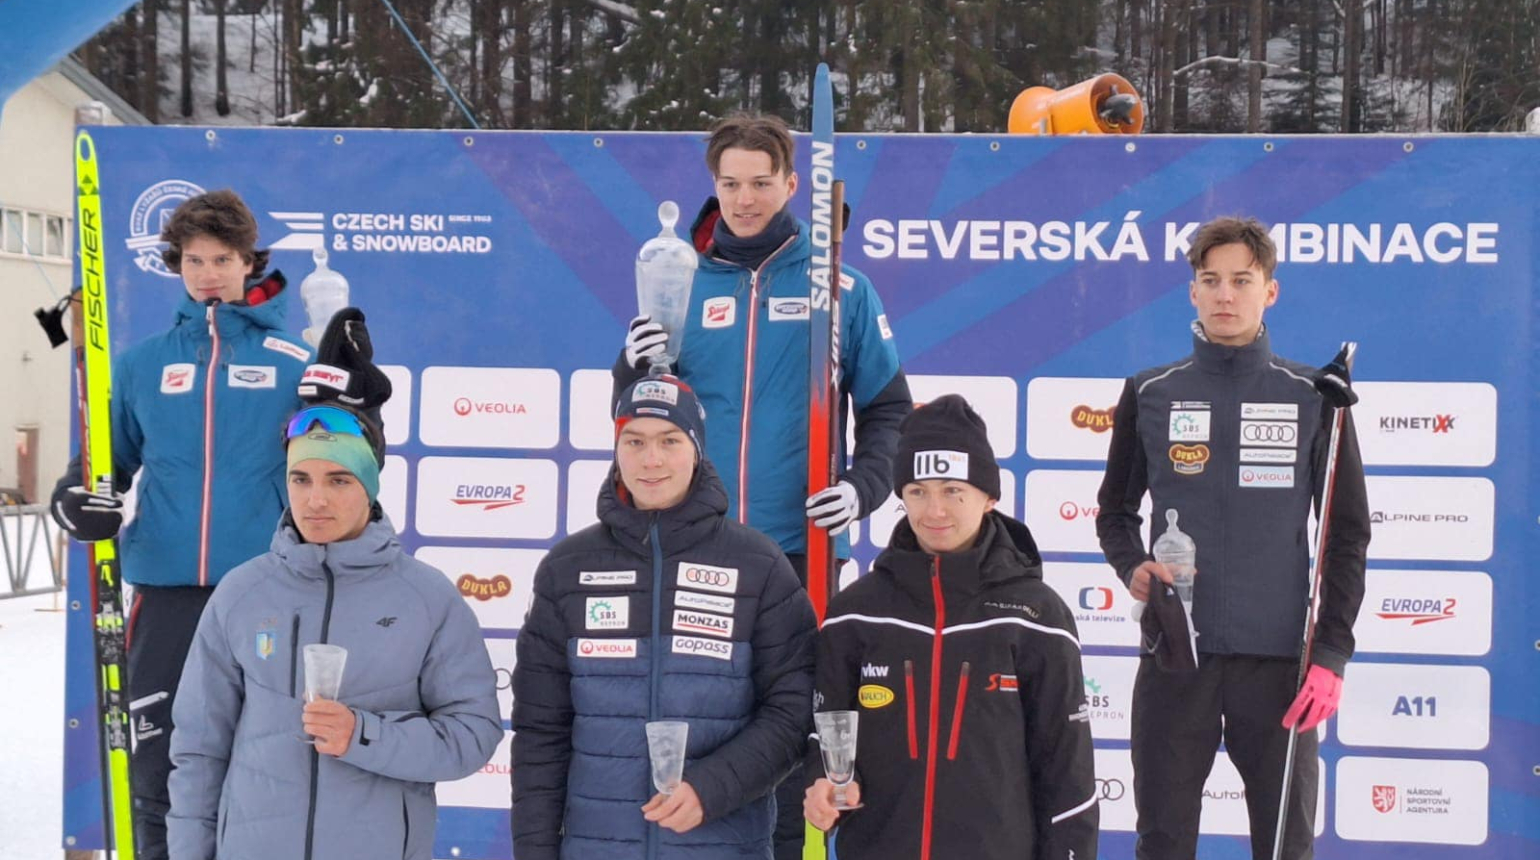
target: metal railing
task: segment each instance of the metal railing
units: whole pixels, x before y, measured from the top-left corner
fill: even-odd
[[[0,551],[6,576],[4,586],[0,591],[0,599],[55,592],[63,587],[63,542],[55,539],[57,532],[44,504],[30,505],[0,505]]]

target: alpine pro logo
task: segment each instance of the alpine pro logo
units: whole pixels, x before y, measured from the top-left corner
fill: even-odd
[[[1107,432],[1113,428],[1115,407],[1110,407],[1103,409],[1098,409],[1085,405],[1078,405],[1073,408],[1071,415],[1071,423],[1075,428],[1086,429],[1098,434]]]
[[[135,254],[134,264],[142,271],[170,278],[179,278],[178,274],[171,271],[162,258],[161,253],[166,244],[159,239],[161,231],[176,208],[191,198],[206,193],[203,188],[193,183],[182,180],[165,180],[152,185],[140,194],[133,205],[130,216],[129,235],[125,242],[127,249]]]
[[[484,511],[489,511],[525,503],[526,486],[522,484],[458,484],[451,500],[455,505],[479,508]]]
[[[967,481],[969,472],[969,455],[962,452],[946,450],[917,451],[913,456],[913,480],[941,479]]]
[[[1407,621],[1412,627],[1455,618],[1458,601],[1455,597],[1433,598],[1386,598],[1382,601],[1379,611],[1375,613],[1376,617],[1390,621]]]
[[[637,639],[604,639],[578,638],[576,645],[577,656],[593,658],[635,658],[638,654]]]
[[[512,593],[513,587],[512,581],[508,576],[499,574],[489,578],[478,577],[468,573],[460,576],[456,582],[457,587],[462,596],[483,602],[506,597]]]
[[[734,325],[736,314],[736,297],[723,297],[708,299],[704,302],[702,308],[702,327],[706,329],[728,328]]]
[[[739,573],[738,569],[711,566],[692,562],[681,562],[678,567],[676,584],[681,587],[698,589],[725,594],[736,594]]]
[[[509,415],[528,415],[528,409],[524,404],[515,402],[473,400],[467,397],[459,397],[453,403],[453,411],[458,416],[464,417],[476,414]]]

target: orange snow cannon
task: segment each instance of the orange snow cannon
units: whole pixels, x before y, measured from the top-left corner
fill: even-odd
[[[1146,114],[1143,101],[1130,83],[1119,75],[1107,73],[1083,81],[1062,90],[1039,86],[1023,90],[1013,102],[1009,112],[1008,131],[1013,134],[1047,135],[1100,134],[1140,134]]]

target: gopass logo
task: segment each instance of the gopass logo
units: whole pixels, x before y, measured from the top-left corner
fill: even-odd
[[[451,500],[454,505],[477,507],[487,511],[503,508],[524,503],[527,489],[524,484],[458,484]]]

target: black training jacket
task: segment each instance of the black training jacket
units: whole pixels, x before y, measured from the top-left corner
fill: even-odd
[[[934,556],[920,550],[910,524],[901,520],[870,573],[833,598],[819,637],[815,711],[856,710],[860,713],[856,767],[863,808],[842,814],[833,836],[840,860],[954,860],[1091,860],[1097,856],[1099,814],[1094,783],[1093,750],[1076,627],[1068,609],[1041,577],[1041,559],[1026,525],[995,512],[986,515],[979,541],[967,551]],[[816,742],[809,757],[808,783],[823,775]]]
[[[1180,529],[1194,539],[1197,552],[1193,615],[1199,653],[1299,658],[1309,596],[1309,527],[1311,503],[1320,504],[1333,411],[1314,387],[1315,369],[1273,355],[1265,327],[1254,342],[1240,348],[1211,343],[1195,330],[1192,354],[1179,362],[1146,370],[1128,379],[1116,411],[1106,471],[1098,498],[1097,530],[1105,556],[1126,584],[1166,527],[1166,510],[1177,509]],[[1364,474],[1350,411],[1344,415],[1321,591],[1321,606],[1310,660],[1341,675],[1354,650],[1353,626],[1362,600],[1370,525]],[[1149,548],[1141,540],[1139,506],[1148,491],[1153,507]]]

